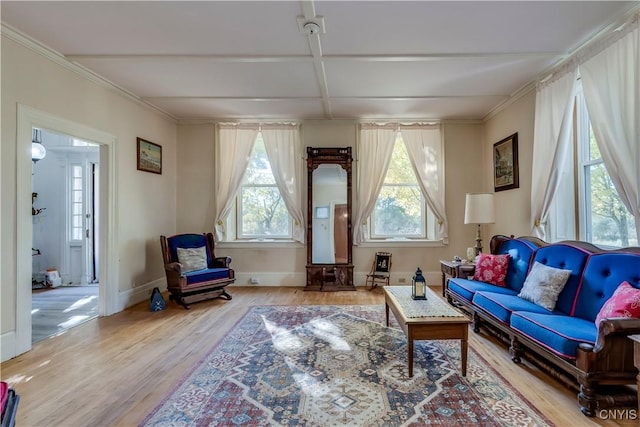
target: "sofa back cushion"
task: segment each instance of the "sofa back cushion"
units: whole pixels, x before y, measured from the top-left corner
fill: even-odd
[[[640,253],[611,252],[595,254],[589,257],[584,272],[573,306],[571,315],[588,320],[595,321],[597,315],[602,307],[611,297],[620,284],[625,281],[635,288],[640,288]]]
[[[555,307],[556,310],[565,314],[570,315],[572,311],[576,295],[587,260],[592,253],[579,247],[568,244],[560,243],[555,243],[539,248],[535,254],[534,261],[556,269],[571,270],[571,273],[558,297]]]
[[[519,292],[523,286],[533,255],[538,247],[532,243],[518,238],[503,240],[496,251],[496,254],[506,254],[510,255],[510,259],[505,278],[505,287],[513,290]]]

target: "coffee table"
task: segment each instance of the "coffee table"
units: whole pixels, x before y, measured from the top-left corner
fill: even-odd
[[[409,377],[413,377],[413,362],[414,348],[413,341],[419,340],[457,339],[461,340],[461,357],[462,375],[466,376],[468,345],[468,326],[471,322],[470,318],[449,305],[430,289],[426,289],[427,300],[411,300],[411,286],[388,286],[383,287],[385,298],[386,325],[389,326],[389,309],[393,313],[401,328],[407,337],[408,343],[408,365]]]

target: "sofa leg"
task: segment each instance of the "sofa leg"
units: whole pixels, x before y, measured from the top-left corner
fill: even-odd
[[[513,362],[517,364],[521,364],[521,357],[523,353],[522,348],[520,345],[518,341],[515,337],[511,337],[511,344],[509,350],[510,355]]]
[[[580,408],[581,412],[585,415],[593,418],[596,414],[597,405],[598,405],[596,394],[596,389],[592,387],[589,387],[589,385],[581,384],[580,387],[580,391],[578,395],[578,401]]]
[[[480,316],[476,315],[478,314],[474,312],[473,317],[473,322],[472,324],[474,333],[479,333],[480,331],[481,321]]]

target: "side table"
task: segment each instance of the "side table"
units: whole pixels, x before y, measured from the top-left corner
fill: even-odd
[[[446,284],[447,277],[452,278],[461,277],[466,278],[466,277],[474,274],[475,270],[475,264],[471,263],[464,263],[456,261],[444,260],[440,260],[442,276],[442,295],[445,296]]]

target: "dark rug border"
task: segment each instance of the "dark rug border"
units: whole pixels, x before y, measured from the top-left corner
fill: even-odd
[[[320,307],[333,306],[337,307],[358,306],[382,306],[384,309],[384,304],[304,304],[298,305],[262,304],[260,305],[247,305],[245,311],[242,315],[220,339],[214,343],[206,352],[171,388],[164,398],[157,404],[153,408],[137,426],[140,426],[146,423],[170,398],[178,389],[204,362],[207,358],[221,343],[228,333],[244,320],[251,311],[257,308],[264,307]],[[516,388],[476,350],[469,344],[469,350],[473,353],[476,358],[480,360],[493,371],[500,381],[506,385],[542,419],[551,426],[555,425],[531,400],[527,398]],[[390,316],[390,322],[396,319],[392,316]],[[394,328],[392,325],[388,327]],[[384,323],[379,323],[385,326]]]

